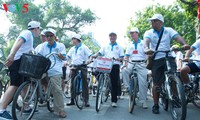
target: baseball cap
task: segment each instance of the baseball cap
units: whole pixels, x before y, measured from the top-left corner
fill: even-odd
[[[82,41],[81,36],[82,35],[76,34],[75,34],[71,37],[77,39],[81,41]]]
[[[40,28],[41,30],[40,23],[36,21],[32,21],[28,23],[28,29],[36,28]]]
[[[49,28],[45,30],[45,34],[48,32],[55,34],[53,35],[56,36],[56,31],[54,29],[50,28]]]
[[[156,20],[158,20],[162,21],[164,24],[164,19],[162,15],[160,14],[155,14],[150,18],[147,20],[149,21],[158,19]]]
[[[118,35],[114,32],[111,32],[109,35],[109,36],[113,35],[117,35],[116,36]]]
[[[130,29],[129,34],[131,32],[135,32],[139,33],[139,29],[136,27],[134,27]]]
[[[42,30],[40,34],[42,35],[46,35],[45,34],[46,29],[45,29],[43,30]]]

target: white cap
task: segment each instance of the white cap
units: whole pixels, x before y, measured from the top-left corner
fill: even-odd
[[[49,28],[45,30],[45,34],[48,32],[55,34],[53,35],[56,36],[56,31],[54,29],[50,28]]]
[[[164,24],[164,19],[162,15],[160,14],[155,14],[150,18],[147,20],[149,21],[158,19],[156,20],[158,20],[162,21]]]
[[[45,34],[46,29],[45,29],[43,30],[42,30],[40,34],[42,35],[46,35]]]
[[[129,34],[131,32],[135,32],[139,33],[139,29],[136,27],[134,27],[130,29]]]
[[[32,21],[28,23],[28,29],[35,28],[41,28],[40,25],[40,23],[36,21]]]
[[[77,34],[75,34],[71,37],[77,39],[81,41],[82,39],[81,40],[81,35]]]

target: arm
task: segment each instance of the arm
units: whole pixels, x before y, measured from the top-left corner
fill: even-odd
[[[144,41],[144,50],[147,55],[152,55],[153,54],[153,50],[150,49],[150,39],[149,38],[145,38]]]
[[[190,56],[192,52],[192,51],[196,50],[192,47],[186,52],[185,57],[185,59],[189,59]]]
[[[190,46],[186,43],[184,38],[179,35],[178,35],[174,37],[175,40],[181,44],[182,44],[185,49],[190,49]]]
[[[20,38],[21,39],[16,40],[10,52],[10,54],[9,54],[5,64],[6,66],[10,66],[13,62],[14,61],[14,57],[16,53],[24,42],[24,40]]]

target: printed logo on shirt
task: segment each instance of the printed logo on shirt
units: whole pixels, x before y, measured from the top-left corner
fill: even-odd
[[[138,54],[138,50],[135,50],[134,49],[133,54]]]

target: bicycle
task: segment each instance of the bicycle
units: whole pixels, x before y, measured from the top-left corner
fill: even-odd
[[[27,119],[25,120],[30,120],[34,114],[36,110],[37,104],[38,102],[43,103],[45,100],[47,103],[47,109],[51,112],[53,112],[53,103],[52,86],[51,81],[48,81],[48,86],[46,91],[44,91],[42,86],[40,80],[45,77],[45,75],[48,69],[51,69],[55,64],[55,63],[52,65],[50,60],[48,59],[52,56],[55,60],[56,59],[55,56],[56,53],[51,53],[45,57],[37,55],[28,54],[24,54],[22,57],[22,62],[26,63],[25,66],[24,66],[20,64],[19,74],[20,73],[24,75],[30,77],[30,79],[22,83],[17,90],[14,96],[13,100],[12,109],[12,113],[13,119],[18,120]],[[34,69],[34,67],[36,68],[38,67],[41,68],[34,71],[33,69],[31,72],[30,68]],[[17,110],[16,108],[18,104],[19,105],[21,109]],[[39,62],[33,67],[32,65],[34,65],[33,62],[34,59],[34,62]],[[27,59],[30,57],[32,59]]]
[[[200,79],[199,81],[200,77],[200,72],[196,72],[198,73],[194,73],[189,75],[191,88],[189,89],[187,89],[185,90],[186,96],[187,105],[189,103],[193,103],[193,105],[200,109],[200,90],[199,85]],[[197,61],[195,62],[200,62],[200,60],[197,60],[191,59],[188,61],[192,62]]]
[[[165,81],[163,81],[163,83],[161,87],[162,88],[157,90],[160,92],[160,103],[163,107],[163,109],[167,111],[168,109],[168,105],[170,105],[170,112],[174,120],[184,120],[186,117],[187,110],[186,105],[186,99],[183,85],[177,74],[177,72],[173,71],[172,71],[170,62],[169,61],[169,57],[168,55],[170,52],[175,50],[178,51],[187,50],[183,48],[178,48],[167,51],[155,51],[154,54],[161,52],[166,54],[165,59],[164,57],[166,64],[166,68],[167,68],[165,72],[164,73],[165,77]]]
[[[77,107],[81,110],[83,109],[84,103],[85,102],[83,96],[83,83],[82,76],[82,72],[81,70],[85,68],[86,69],[87,69],[87,65],[89,64],[85,64],[85,62],[82,63],[84,64],[78,65],[70,65],[72,71],[73,70],[77,70],[77,73],[75,77],[74,78],[73,85],[72,83],[73,88],[73,92],[75,95],[75,102]]]
[[[98,76],[96,77],[98,82],[96,99],[96,111],[99,112],[100,108],[102,103],[107,101],[109,96],[109,94],[111,90],[111,82],[109,73],[111,72],[113,61],[112,59],[104,58],[99,58],[99,60],[101,60],[105,61],[104,64],[106,64],[106,65],[104,66],[98,67],[97,65],[96,70],[98,72],[99,72]],[[104,67],[106,66],[109,66],[105,68]],[[108,64],[107,64],[106,63],[107,60]],[[102,63],[101,65],[103,65]]]
[[[94,97],[96,95],[97,83],[97,81],[95,75],[94,67],[90,67],[92,66],[88,67],[88,74],[87,79],[88,83],[89,93],[93,95]]]

